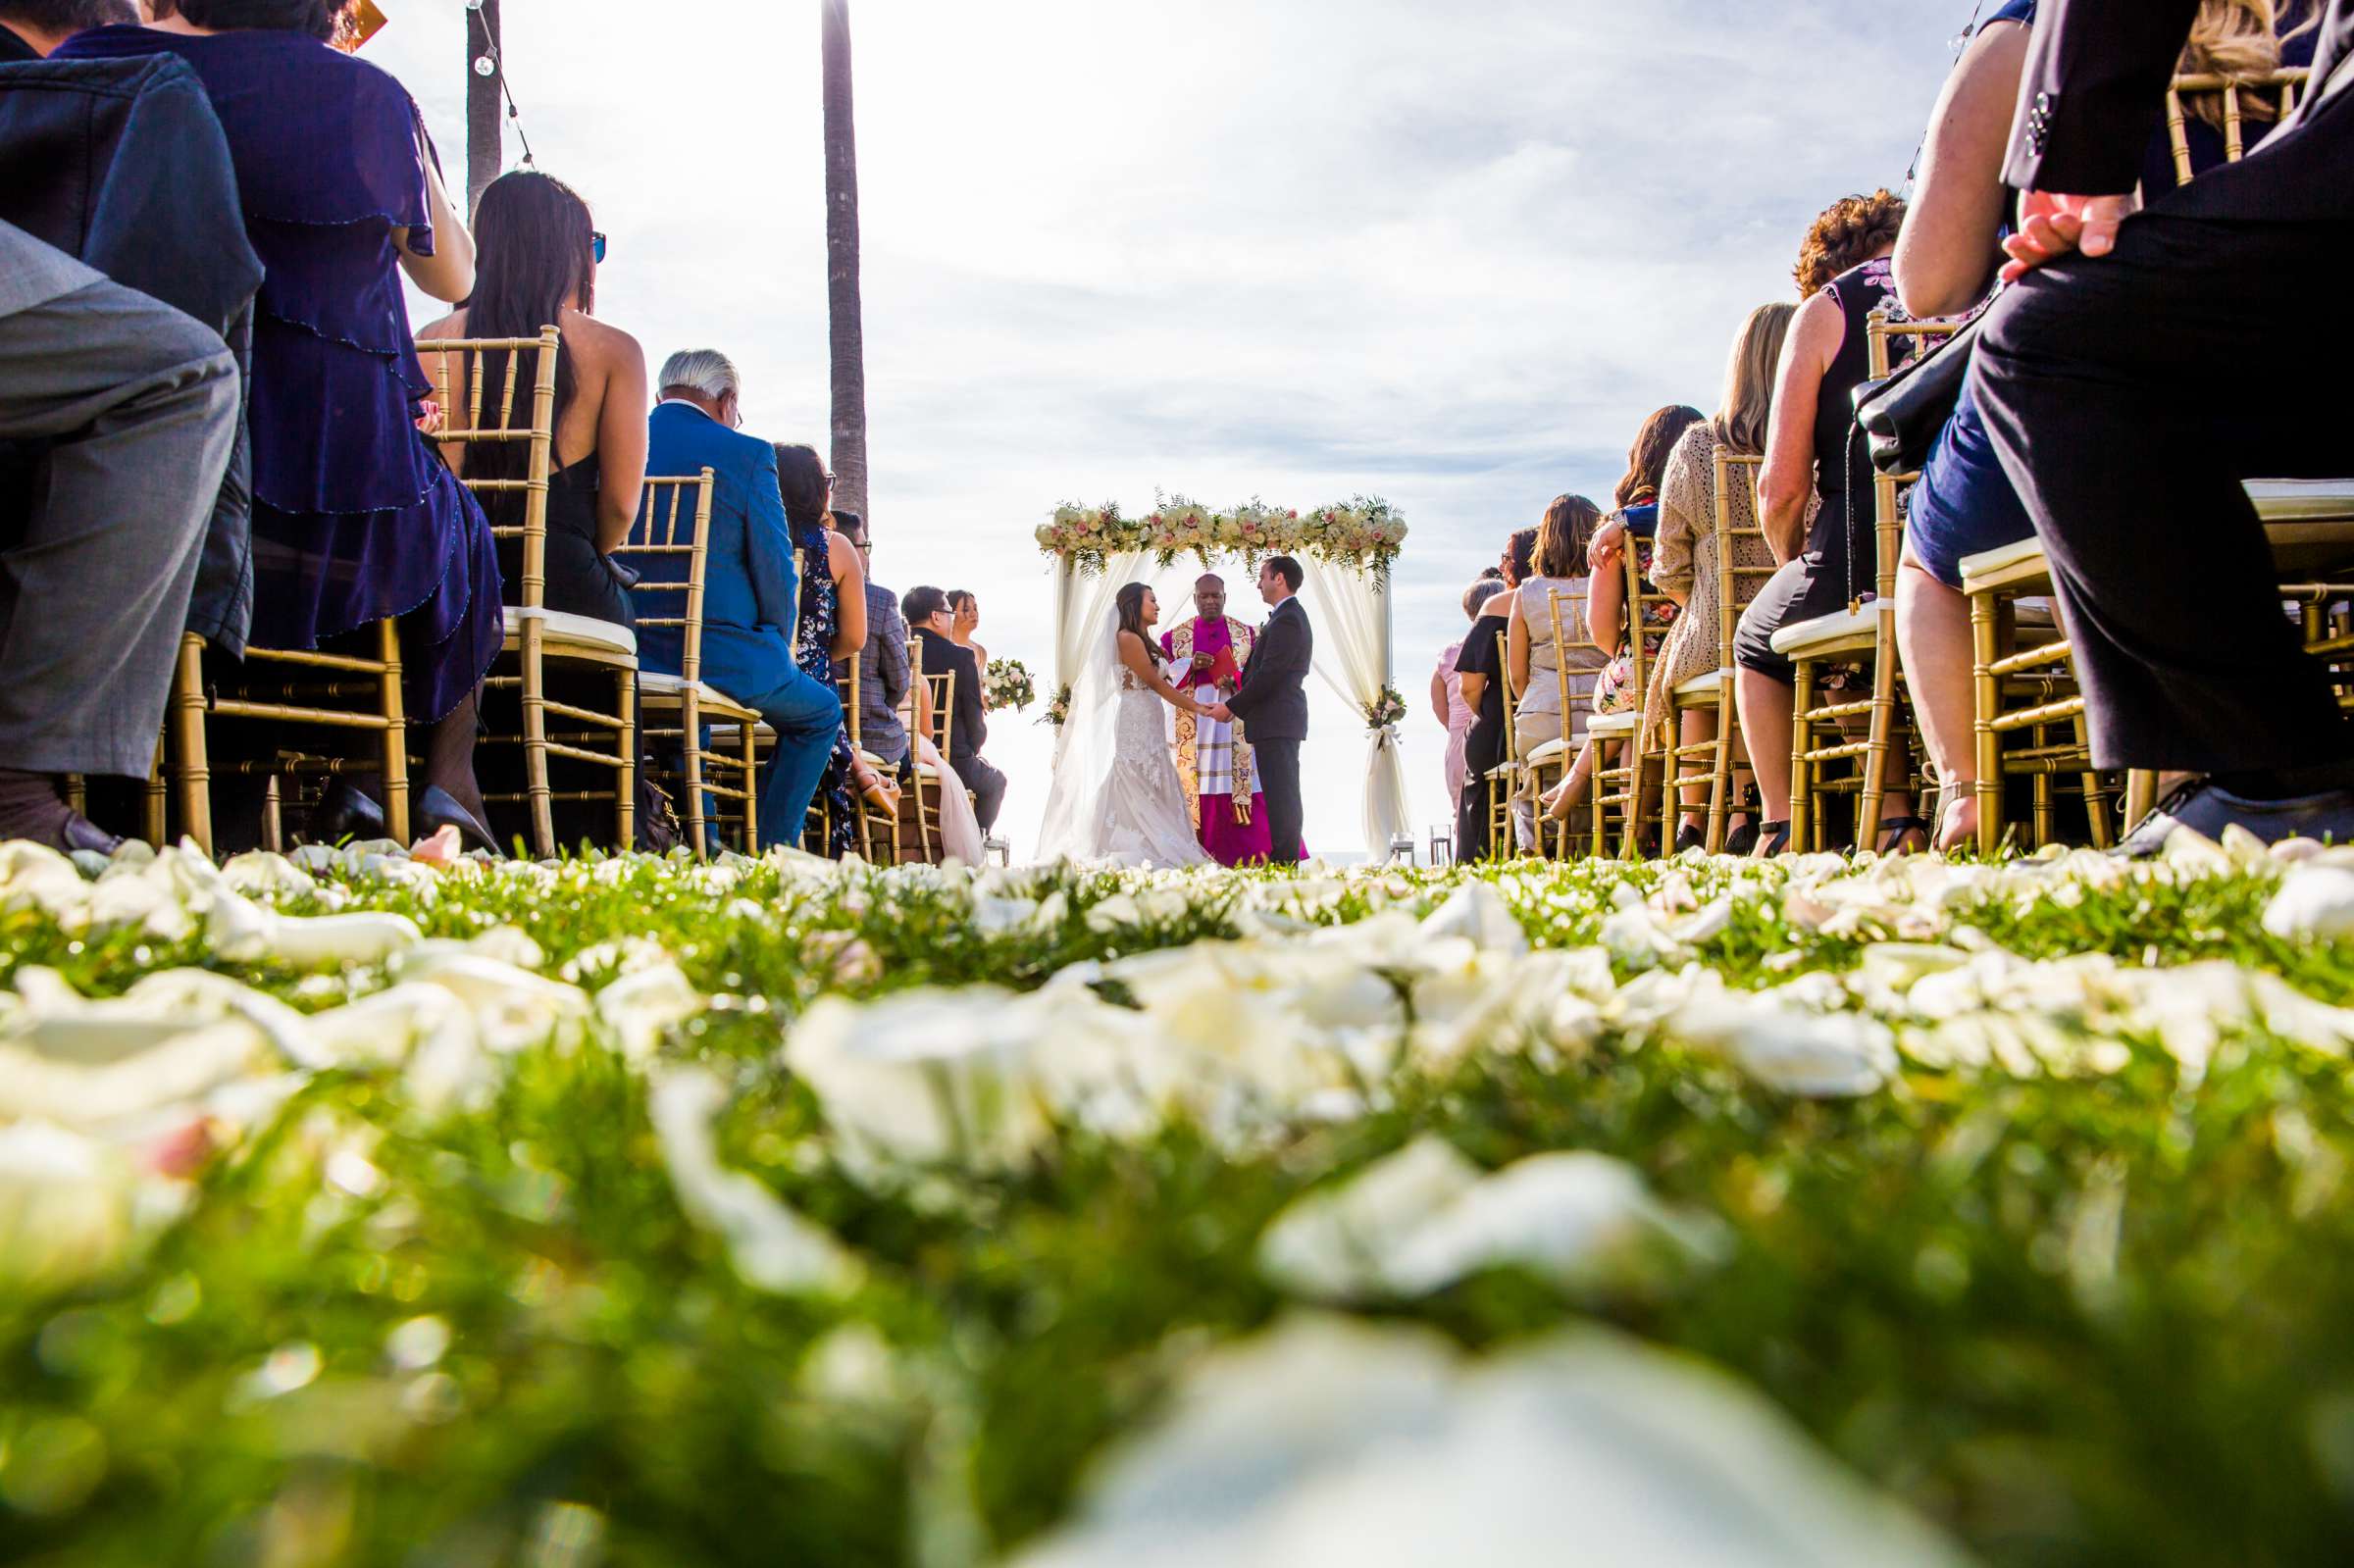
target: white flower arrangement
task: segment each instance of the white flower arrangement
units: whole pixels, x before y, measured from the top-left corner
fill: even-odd
[[[1044,554],[1071,561],[1084,575],[1100,575],[1113,554],[1149,552],[1163,569],[1189,553],[1207,565],[1216,557],[1238,555],[1254,567],[1269,555],[1285,554],[1309,557],[1351,571],[1370,572],[1384,582],[1408,531],[1405,521],[1381,498],[1364,496],[1308,511],[1275,508],[1255,500],[1222,512],[1179,496],[1159,497],[1153,512],[1141,519],[1123,518],[1115,502],[1093,508],[1067,503],[1035,535]]]

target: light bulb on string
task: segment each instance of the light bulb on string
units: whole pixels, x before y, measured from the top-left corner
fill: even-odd
[[[473,69],[478,76],[486,78],[493,76],[496,73],[496,62],[489,56],[486,55],[477,58],[474,62]]]

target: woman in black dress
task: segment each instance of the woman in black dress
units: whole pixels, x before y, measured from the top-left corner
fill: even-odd
[[[594,319],[595,281],[605,243],[585,201],[559,179],[530,170],[505,175],[486,188],[477,211],[478,284],[466,307],[423,329],[419,338],[532,338],[552,322],[562,332],[555,386],[555,437],[546,517],[544,609],[634,626],[631,599],[608,555],[622,543],[639,508],[646,466],[648,390],[643,352],[634,336]],[[467,478],[522,479],[530,462],[527,443],[510,441],[443,448],[453,467]],[[509,603],[520,603],[523,583],[522,538],[502,536],[497,545]],[[505,394],[509,356],[494,353],[486,357],[483,396],[486,422]],[[518,527],[524,522],[521,491],[485,494],[483,505],[495,526]],[[529,408],[530,386],[517,387],[518,418]],[[535,361],[527,353],[517,373],[528,379]]]
[[[1833,614],[1876,591],[1872,473],[1866,444],[1855,432],[1852,395],[1868,375],[1868,319],[1874,311],[1907,323],[1889,261],[1906,206],[1884,191],[1840,202],[1818,219],[1807,256],[1820,262],[1819,252],[1855,262],[1820,286],[1798,311],[1786,339],[1759,490],[1767,541],[1781,567],[1741,615],[1734,642],[1739,711],[1766,818],[1760,826],[1757,854],[1772,855],[1788,847],[1795,666],[1770,643],[1782,629]],[[1926,826],[1912,815],[1911,796],[1891,789],[1876,843],[1884,851],[1926,844]]]

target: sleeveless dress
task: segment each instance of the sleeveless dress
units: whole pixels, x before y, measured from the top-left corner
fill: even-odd
[[[1646,596],[1655,591],[1656,535],[1659,528],[1659,508],[1655,494],[1647,485],[1636,492],[1633,501],[1612,516],[1625,527],[1629,546],[1634,549],[1638,575]],[[1603,664],[1593,685],[1592,710],[1598,717],[1633,711],[1644,695],[1634,687],[1631,649],[1623,637],[1612,655]],[[1646,671],[1652,668],[1660,657],[1670,630],[1681,613],[1671,600],[1653,599],[1643,607],[1643,646]]]
[[[545,608],[634,628],[633,601],[596,548],[601,471],[598,452],[593,451],[551,475],[547,499],[543,600]],[[521,538],[498,539],[498,565],[511,596],[519,598],[523,564]],[[487,497],[488,510],[500,510],[500,496]],[[513,521],[520,526],[521,508],[513,508]]]
[[[1804,551],[1770,578],[1741,617],[1735,642],[1736,663],[1788,684],[1795,681],[1794,664],[1769,646],[1780,629],[1839,612],[1855,597],[1869,596],[1876,590],[1872,472],[1866,443],[1856,431],[1852,394],[1868,374],[1868,316],[1878,310],[1898,324],[1911,321],[1898,298],[1891,260],[1881,257],[1843,274],[1823,290],[1842,314],[1845,334],[1837,356],[1820,380],[1813,440],[1820,504],[1809,531]],[[1891,345],[1894,365],[1908,361],[1919,339],[1899,339]]]
[[[805,569],[801,572],[794,659],[802,673],[831,688],[834,680],[832,648],[838,626],[839,588],[830,572],[830,535],[822,528],[795,540],[804,553]],[[832,859],[843,859],[852,851],[858,840],[858,804],[854,790],[854,757],[846,721],[838,729],[833,751],[813,798],[827,808],[828,839],[819,852]]]
[[[1165,702],[1124,666],[1120,671],[1114,762],[1106,785],[1101,817],[1102,856],[1151,867],[1183,867],[1212,863],[1197,837],[1168,738]]]
[[[502,647],[503,618],[495,542],[482,512],[415,425],[431,388],[412,340],[391,231],[406,228],[414,250],[431,253],[432,228],[420,115],[405,89],[385,72],[295,31],[257,28],[197,37],[120,25],[77,35],[58,58],[123,58],[170,52],[188,62],[204,86],[230,145],[248,235],[267,272],[257,302],[248,403],[253,460],[255,603],[251,640],[259,646],[307,651],[385,618],[399,618],[409,722],[423,726],[446,716],[475,691]]]

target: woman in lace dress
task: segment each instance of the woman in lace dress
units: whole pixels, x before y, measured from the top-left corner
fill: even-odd
[[[1147,584],[1130,582],[1118,591],[1113,632],[1080,680],[1041,840],[1043,856],[1156,867],[1184,867],[1213,863],[1200,843],[1173,759],[1164,704],[1202,717],[1208,712],[1190,695],[1170,685],[1159,670],[1151,630],[1160,619],[1156,596]]]

